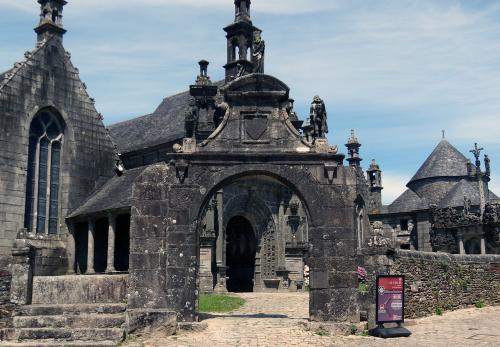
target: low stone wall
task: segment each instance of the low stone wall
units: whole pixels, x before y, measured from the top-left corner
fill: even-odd
[[[10,298],[11,274],[11,270],[12,258],[9,256],[0,256],[0,330],[11,327],[13,305],[10,304]]]
[[[126,300],[128,275],[68,275],[66,276],[34,276],[33,281],[33,289],[32,304],[63,304],[106,303],[124,303]]]
[[[454,310],[478,304],[493,305],[500,305],[500,256],[496,255],[476,256],[468,255],[455,255],[440,253],[433,253],[413,251],[398,250],[390,263],[390,273],[406,275],[405,296],[406,301],[405,312],[406,318],[416,318],[435,314],[437,308],[444,310]]]

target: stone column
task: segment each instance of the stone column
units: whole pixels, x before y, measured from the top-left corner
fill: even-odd
[[[463,239],[463,235],[462,233],[458,233],[459,245],[459,254],[461,255],[465,255],[465,251]]]
[[[226,241],[224,221],[223,214],[223,191],[221,190],[216,193],[217,219],[218,217],[218,231],[216,243],[216,253],[217,275],[217,282],[216,286],[214,290],[217,292],[227,292],[226,283],[226,256],[225,258],[226,250]]]
[[[28,244],[27,240],[21,239],[23,240],[15,240],[12,252],[12,266],[11,270],[12,276],[10,291],[10,302],[19,305],[31,305],[33,284],[33,265],[34,249]]]
[[[108,216],[108,241],[107,258],[107,262],[106,273],[113,272],[117,271],[116,270],[114,265],[115,245],[116,222],[116,218],[114,215],[110,214]]]
[[[95,273],[94,266],[94,248],[95,226],[95,220],[89,218],[88,223],[88,238],[87,259],[87,269],[86,274],[93,274]]]
[[[73,221],[68,223],[67,246],[66,246],[68,261],[68,268],[67,273],[70,274],[75,274],[76,258],[76,227]]]
[[[481,238],[481,255],[486,255],[486,246],[485,235],[483,231]]]

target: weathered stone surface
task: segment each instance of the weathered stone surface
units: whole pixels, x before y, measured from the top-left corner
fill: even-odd
[[[153,332],[158,332],[166,336],[175,334],[177,330],[177,313],[172,311],[158,310],[127,310],[127,332],[130,334],[139,335],[150,334]]]
[[[59,304],[98,303],[118,303],[126,301],[127,285],[127,281],[128,275],[96,275],[82,276],[74,275],[72,276],[45,276],[43,277],[35,276],[33,280],[32,304]]]
[[[375,294],[375,282],[376,274],[396,274],[405,276],[405,318],[413,318],[433,315],[438,307],[443,310],[454,310],[479,304],[490,305],[498,305],[500,301],[500,274],[498,270],[500,262],[500,255],[467,255],[463,256],[440,253],[399,250],[391,257],[384,255],[365,257],[365,265],[368,273],[367,280],[369,287],[368,293],[360,296],[361,305],[365,310],[374,302]]]

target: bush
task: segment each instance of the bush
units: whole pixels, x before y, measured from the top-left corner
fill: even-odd
[[[441,316],[443,313],[443,309],[440,307],[436,307],[435,312],[435,314]]]
[[[479,309],[485,307],[485,306],[484,302],[480,300],[481,301],[479,301],[475,303],[475,307]]]
[[[351,335],[355,335],[357,333],[358,329],[356,325],[352,324],[351,327]]]

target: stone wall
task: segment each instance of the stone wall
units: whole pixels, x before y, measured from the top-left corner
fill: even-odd
[[[26,178],[28,155],[29,130],[32,119],[41,109],[50,108],[57,111],[64,123],[64,135],[62,151],[60,185],[60,234],[66,234],[66,226],[63,218],[85,200],[93,190],[113,175],[114,164],[113,159],[113,145],[107,134],[100,115],[95,109],[94,102],[87,93],[85,85],[79,78],[78,69],[71,63],[69,54],[65,50],[60,39],[53,37],[25,54],[25,58],[5,74],[0,74],[0,147],[2,151],[0,158],[0,254],[10,254],[12,242],[24,224]]]
[[[0,338],[2,334],[1,331],[2,329],[10,327],[11,323],[11,316],[13,307],[10,304],[10,297],[11,275],[11,262],[12,258],[9,256],[0,256]]]
[[[122,303],[126,302],[127,282],[128,275],[95,275],[89,276],[75,275],[69,276],[35,276],[33,279],[33,293],[32,304],[79,304],[84,303],[88,304],[99,303]]]
[[[465,256],[435,253],[408,251],[401,250],[396,252],[390,268],[391,274],[404,274],[406,279],[405,292],[406,299],[405,314],[406,318],[413,318],[426,316],[434,314],[437,308],[444,310],[454,310],[482,303],[486,305],[500,305],[500,256]]]

